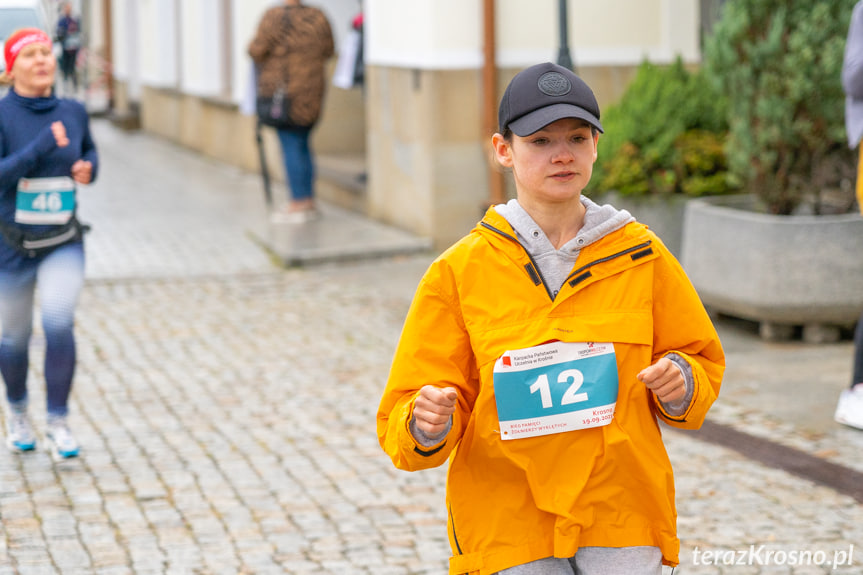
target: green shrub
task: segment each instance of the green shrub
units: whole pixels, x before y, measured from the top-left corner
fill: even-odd
[[[637,195],[649,193],[650,189],[649,179],[650,175],[645,161],[638,148],[630,142],[624,142],[620,147],[601,167],[603,171],[597,172],[600,168],[599,164],[595,170],[592,182],[599,180],[600,184],[597,188],[604,191],[609,190],[615,190],[625,195]],[[599,157],[604,157],[601,145]],[[600,136],[601,143],[604,136]]]
[[[704,130],[689,130],[678,137],[675,142],[675,146],[681,191],[685,194],[691,196],[715,195],[728,192],[730,188],[728,181],[726,156],[724,151],[725,133],[716,133]]]
[[[854,0],[730,0],[724,5],[722,15],[705,47],[705,68],[719,91],[729,95],[728,111],[729,133],[726,149],[731,177],[747,190],[759,195],[771,213],[789,214],[814,194],[817,213],[818,197],[826,190],[840,188],[837,174],[845,170],[822,170],[823,165],[843,165],[854,161],[845,144],[844,115],[844,96],[841,84],[841,70],[845,41]]]
[[[618,104],[609,108],[603,116],[604,134],[600,137],[598,155],[591,187],[595,191],[616,190],[623,195],[684,193],[694,195],[723,193],[729,190],[725,176],[726,166],[722,144],[727,127],[725,100],[701,72],[689,72],[679,58],[671,65],[663,68],[644,61]]]

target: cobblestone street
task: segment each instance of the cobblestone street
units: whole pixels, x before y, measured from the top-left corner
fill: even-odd
[[[43,449],[27,454],[0,453],[0,575],[251,574],[445,574],[448,562],[443,468],[411,474],[395,470],[376,442],[375,412],[414,287],[434,255],[425,254],[283,269],[250,236],[250,231],[268,226],[259,177],[203,158],[149,135],[119,131],[103,120],[93,120],[102,169],[98,183],[80,191],[82,220],[94,225],[87,239],[88,279],[77,314],[78,363],[71,405],[71,424],[82,446],[81,457],[56,464]],[[675,574],[863,574],[863,505],[852,498],[686,434],[665,432],[677,479],[681,564]],[[737,325],[719,326],[729,345],[729,378],[711,419],[862,471],[863,433],[826,424],[818,431],[764,410],[770,399],[755,401],[755,374],[793,358],[814,358],[808,368],[831,377],[828,402],[833,402],[850,371],[851,342],[822,346],[767,346]],[[30,382],[31,412],[41,435],[44,424],[42,366],[44,341],[37,325],[32,344]]]

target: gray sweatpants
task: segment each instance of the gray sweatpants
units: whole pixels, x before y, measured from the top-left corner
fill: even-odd
[[[658,547],[646,546],[619,548],[603,547],[581,547],[573,558],[567,559],[550,557],[499,571],[497,575],[662,575],[662,554]]]

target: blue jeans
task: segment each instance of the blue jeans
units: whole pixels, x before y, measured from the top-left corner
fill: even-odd
[[[311,128],[296,128],[292,129],[281,129],[277,130],[282,150],[284,162],[292,199],[296,201],[311,199],[313,195],[313,184],[315,176],[315,168],[309,144]]]
[[[47,414],[61,417],[68,413],[68,403],[76,361],[76,349],[73,331],[75,308],[84,282],[84,252],[82,243],[70,243],[59,247],[43,257],[32,260],[32,264],[23,270],[14,272],[0,271],[0,324],[2,331],[0,342],[0,370],[6,386],[7,399],[12,404],[24,405],[28,399],[27,382],[29,359],[29,344],[32,332],[34,299],[37,284],[42,323],[46,345],[44,371],[46,382]]]

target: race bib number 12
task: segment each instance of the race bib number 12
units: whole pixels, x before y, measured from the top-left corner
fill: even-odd
[[[502,439],[507,440],[539,436],[608,425],[613,418],[618,392],[618,378],[614,347],[612,343],[569,343],[557,341],[525,349],[505,352],[497,361],[494,368],[494,388]]]

